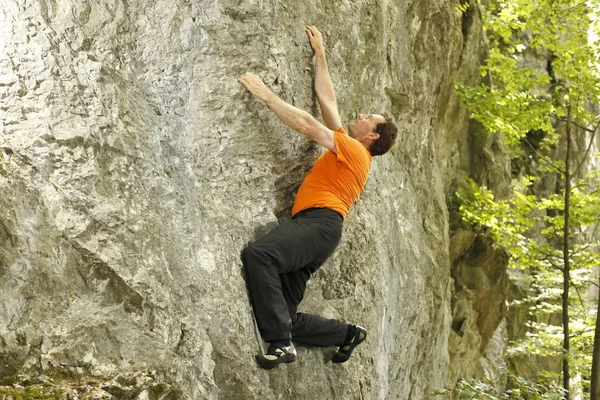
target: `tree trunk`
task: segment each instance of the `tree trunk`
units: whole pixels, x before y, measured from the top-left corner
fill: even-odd
[[[592,363],[592,369],[590,381],[591,381],[590,400],[600,400],[600,297],[598,300],[598,309],[596,317],[596,322],[594,340],[593,354]],[[599,282],[600,284],[600,277]]]
[[[569,240],[569,226],[570,220],[569,216],[570,208],[570,169],[571,137],[571,109],[569,105],[567,109],[567,125],[566,132],[567,146],[565,164],[564,212],[563,249],[563,260],[564,264],[563,275],[562,314],[563,330],[563,360],[562,364],[563,374],[563,386],[566,392],[566,400],[570,399],[569,388],[570,377],[569,366],[570,343],[569,332],[569,295],[570,273],[569,250],[570,245]]]

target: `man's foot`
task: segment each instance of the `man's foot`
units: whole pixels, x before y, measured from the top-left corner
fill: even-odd
[[[274,344],[270,345],[265,355],[260,354],[255,357],[259,365],[265,370],[269,370],[277,366],[282,363],[291,363],[295,361],[297,353],[293,343],[290,342],[289,346],[278,346]]]
[[[350,357],[355,348],[366,339],[367,335],[367,331],[363,327],[356,325],[349,325],[346,340],[334,355],[332,359],[332,363],[342,363],[347,361]]]

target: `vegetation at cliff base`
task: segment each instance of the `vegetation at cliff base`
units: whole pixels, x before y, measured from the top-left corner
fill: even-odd
[[[535,383],[517,376],[507,371],[501,375],[501,382],[494,382],[489,380],[479,380],[471,378],[461,378],[454,388],[434,391],[433,396],[454,395],[464,399],[508,400],[524,399],[533,400],[561,400],[564,395],[564,390],[554,384],[544,385],[546,384]],[[499,383],[504,387],[509,387],[509,389],[500,392],[497,388]]]

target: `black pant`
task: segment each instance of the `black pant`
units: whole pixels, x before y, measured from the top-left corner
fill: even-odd
[[[250,297],[259,329],[264,340],[291,339],[295,342],[319,346],[331,346],[344,344],[348,325],[342,322],[304,313],[297,313],[297,307],[303,298],[308,279],[326,260],[338,245],[342,232],[342,216],[337,212],[324,208],[314,208],[298,212],[291,221],[285,221],[266,235],[251,244],[244,250],[243,257]]]

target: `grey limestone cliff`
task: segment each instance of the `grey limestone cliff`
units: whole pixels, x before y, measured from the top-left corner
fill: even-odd
[[[482,283],[457,284],[454,279],[475,265],[464,255],[473,253],[464,241],[453,251],[447,202],[459,178],[474,172],[487,184],[501,186],[506,180],[500,150],[494,138],[472,138],[467,115],[452,92],[454,81],[475,83],[486,48],[477,7],[462,15],[456,11],[458,0],[358,0],[354,1],[190,0],[0,0],[0,384],[54,382],[73,397],[168,399],[421,399],[474,369],[499,321],[500,308],[472,307]],[[369,338],[346,365],[327,363],[334,349],[299,348],[298,361],[270,372],[259,370],[252,359],[258,349],[239,256],[246,244],[288,216],[296,190],[321,148],[282,125],[272,113],[238,84],[236,77],[246,71],[256,72],[286,101],[319,116],[312,84],[312,53],[302,25],[316,25],[323,33],[342,118],[346,122],[354,112],[390,110],[400,125],[398,144],[388,155],[375,159],[366,189],[347,218],[342,242],[333,256],[311,281],[302,309],[359,323],[369,329]],[[466,304],[458,313],[452,299],[462,290]]]

